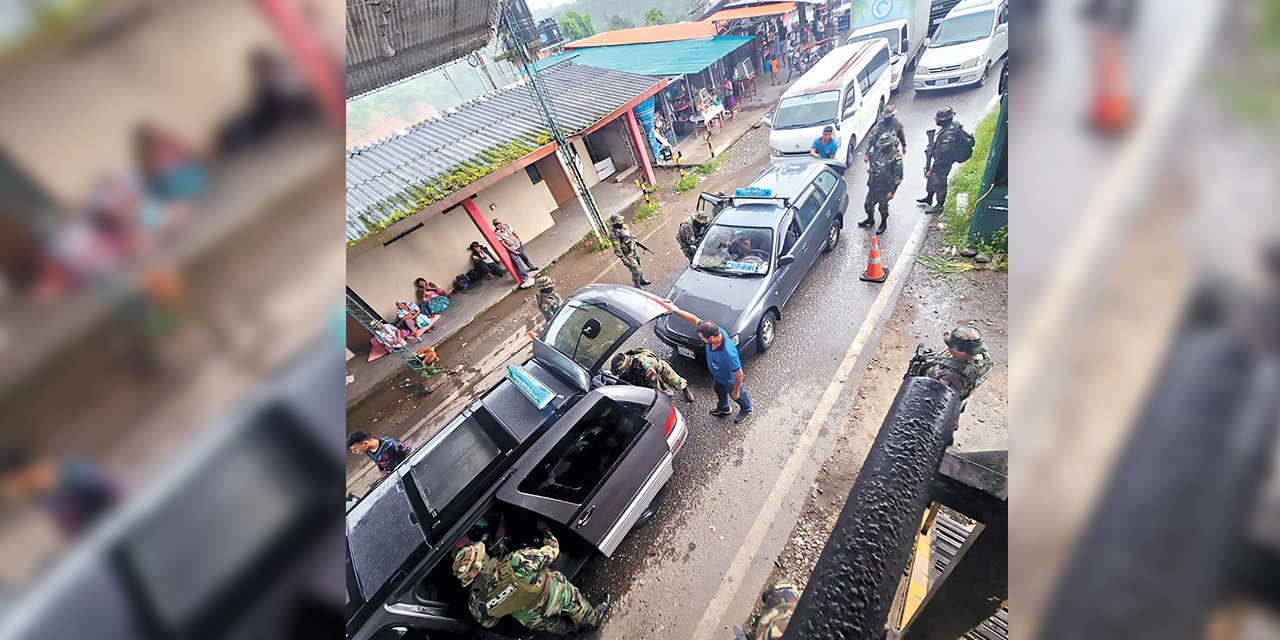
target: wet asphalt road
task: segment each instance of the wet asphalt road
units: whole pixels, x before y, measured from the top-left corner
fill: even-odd
[[[789,488],[757,553],[734,562],[779,476],[850,346],[882,286],[857,279],[865,268],[869,233],[854,226],[862,218],[866,170],[859,166],[848,173],[850,201],[845,230],[836,251],[821,256],[784,310],[777,340],[769,353],[744,359],[745,382],[756,408],[751,419],[741,425],[706,415],[715,402],[706,366],[676,355],[644,328],[627,345],[645,346],[671,359],[677,371],[687,378],[698,402],[692,405],[679,404],[691,432],[675,463],[675,473],[662,506],[652,522],[630,534],[612,558],[598,558],[578,581],[593,601],[609,592],[615,604],[598,638],[693,638],[710,605],[726,612],[721,619],[708,621],[706,638],[732,638],[728,627],[742,622],[752,609],[817,472],[830,450],[844,415],[850,410],[859,375],[867,365],[859,360],[812,445],[802,469]],[[892,204],[889,228],[879,241],[884,266],[892,266],[916,223],[925,215],[913,199],[924,195],[923,146],[936,109],[953,106],[959,120],[970,132],[983,109],[997,93],[997,81],[981,88],[952,90],[916,95],[907,85],[891,98],[908,133],[904,183]],[[745,185],[768,164],[762,154],[756,164],[712,178],[702,185],[703,190],[729,189]],[[666,293],[683,268],[669,259],[665,268],[645,268],[653,292]],[[766,153],[756,136],[768,137],[763,129],[750,132],[734,148],[733,161],[743,161],[742,152]],[[742,580],[717,594],[723,577],[737,567]],[[619,266],[604,281],[626,282]],[[873,343],[861,351],[869,359]]]

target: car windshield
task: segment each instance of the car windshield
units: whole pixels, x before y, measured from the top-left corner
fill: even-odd
[[[701,245],[693,260],[693,264],[696,269],[710,272],[736,276],[753,276],[764,275],[769,272],[773,248],[773,231],[767,228],[734,226],[728,225],[713,225],[707,232]]]
[[[611,313],[603,307],[580,301],[570,300],[553,318],[547,329],[544,341],[558,351],[569,357],[589,372],[593,371],[594,367],[631,328],[630,324]],[[597,329],[591,321],[595,320],[598,325]]]
[[[866,41],[881,38],[887,39],[889,43],[889,48],[891,52],[895,52],[899,50],[899,44],[900,32],[897,28],[880,31],[855,36],[851,36],[846,44],[861,41]]]
[[[936,48],[980,40],[987,37],[991,34],[994,15],[994,11],[983,11],[975,13],[947,18],[939,26],[930,43],[929,48]]]
[[[828,91],[820,93],[794,96],[782,99],[773,120],[773,129],[803,128],[836,121],[838,112],[839,91]]]

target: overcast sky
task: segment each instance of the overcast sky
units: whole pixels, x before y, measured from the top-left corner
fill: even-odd
[[[572,0],[526,0],[527,6],[532,10],[541,9],[567,3]]]

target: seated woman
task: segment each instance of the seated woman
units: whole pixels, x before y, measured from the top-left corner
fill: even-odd
[[[430,321],[427,314],[422,313],[420,307],[416,304],[402,300],[398,300],[396,304],[397,325],[410,332],[410,335],[417,335],[418,330],[429,325]]]
[[[418,302],[421,308],[425,310],[431,318],[439,315],[449,307],[449,294],[433,282],[426,281],[423,277],[415,280],[415,285]]]
[[[207,186],[207,172],[203,161],[197,153],[175,137],[150,124],[142,124],[135,130],[135,148],[139,170],[142,174],[150,191],[160,198],[166,200],[191,200],[203,194]]]
[[[376,336],[372,340],[375,345],[381,345],[389,351],[393,351],[407,348],[407,342],[400,332],[395,326],[380,320],[375,320],[370,323],[370,328]]]

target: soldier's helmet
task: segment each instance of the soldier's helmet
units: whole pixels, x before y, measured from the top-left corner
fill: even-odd
[[[709,218],[705,211],[697,210],[692,214],[692,219],[699,224],[704,225],[709,224],[710,219]]]
[[[477,542],[460,549],[456,554],[452,569],[454,574],[461,582],[463,586],[468,586],[479,574],[486,559],[485,546],[483,542]]]
[[[552,289],[555,285],[555,281],[551,278],[544,275],[540,275],[535,280],[535,285],[540,289]]]
[[[803,593],[800,588],[790,582],[783,581],[778,583],[771,589],[762,595],[762,600],[764,605],[764,609],[769,609],[785,603],[797,603]]]
[[[943,125],[952,121],[954,117],[954,110],[950,107],[945,107],[936,111],[935,122],[939,125]]]
[[[877,145],[882,148],[892,146],[895,142],[896,138],[893,134],[889,133],[884,133],[879,137],[877,141]]]
[[[952,350],[970,355],[976,355],[986,352],[987,348],[980,332],[977,328],[970,326],[959,326],[944,334],[943,339],[944,343]]]
[[[611,365],[611,370],[615,375],[622,376],[630,368],[632,357],[625,353],[618,353],[613,359]]]
[[[888,120],[896,116],[896,108],[893,104],[889,104],[884,107],[882,112],[881,119],[884,120]]]
[[[615,213],[610,216],[609,220],[611,225],[616,225],[624,223],[624,219],[622,215],[618,213]]]

